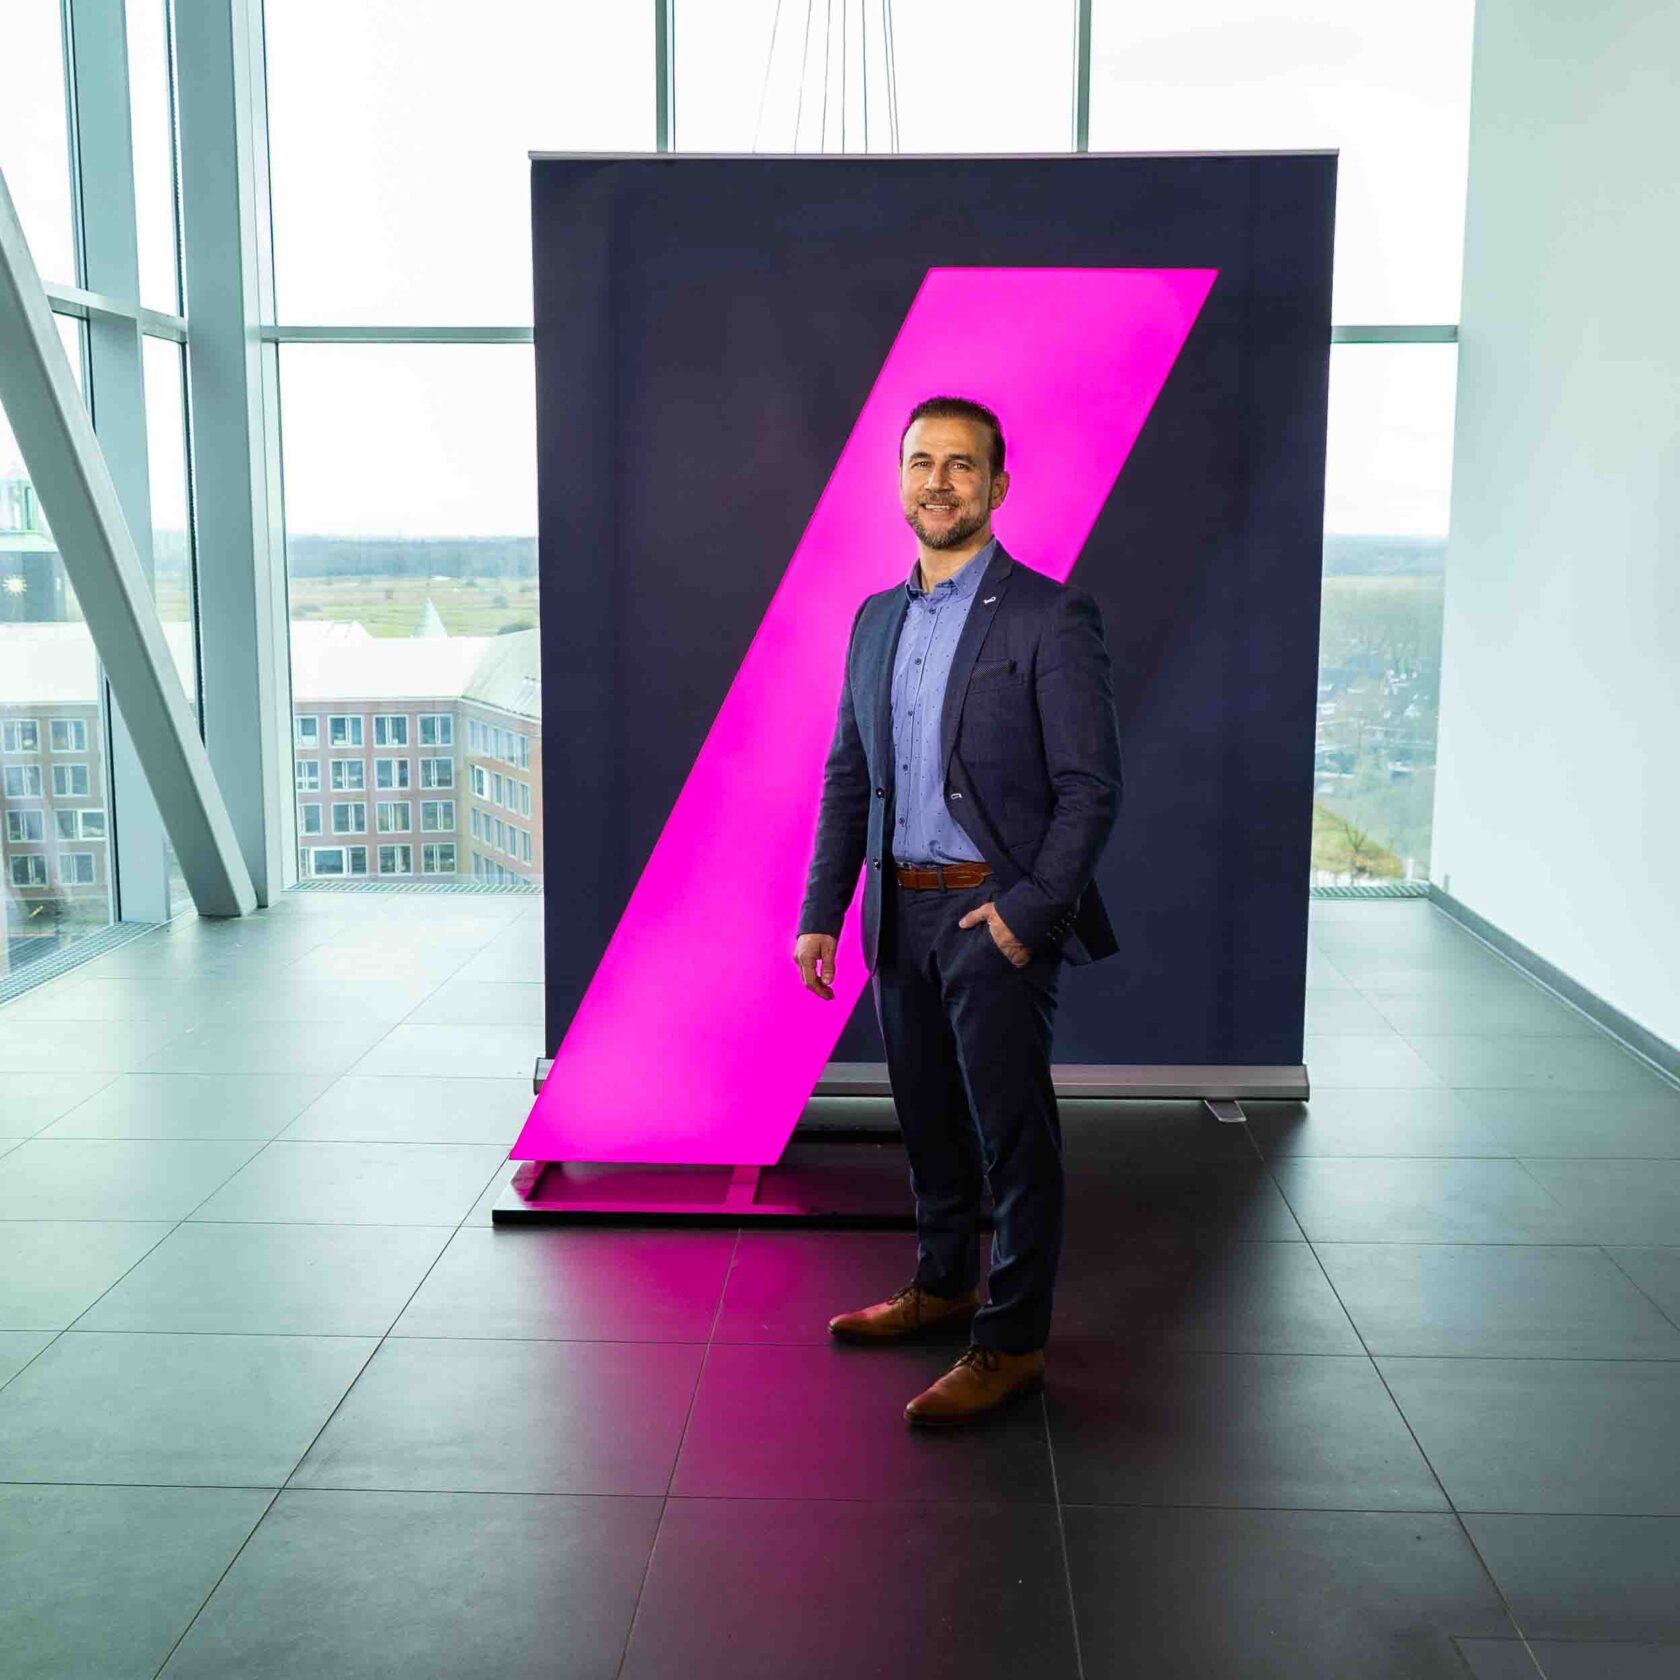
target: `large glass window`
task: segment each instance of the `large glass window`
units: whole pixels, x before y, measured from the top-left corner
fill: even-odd
[[[80,276],[76,258],[64,55],[59,0],[6,0],[0,19],[0,162],[36,267],[44,279],[74,284]]]
[[[1313,840],[1314,881],[1319,884],[1427,878],[1434,779],[1446,539],[1450,489],[1456,345],[1343,344],[1332,353]]]
[[[527,345],[286,345],[281,353],[294,702],[297,716],[325,716],[328,745],[367,747],[375,792],[451,790],[458,784],[454,744],[468,733],[456,719],[468,705],[500,717],[509,732],[532,736],[540,726],[529,699],[538,677],[533,371]],[[427,833],[455,833],[456,804],[449,799],[424,801],[421,816]],[[363,788],[365,759],[331,759],[333,788]],[[381,806],[405,829],[413,818],[408,801]],[[440,843],[432,861],[467,856]],[[417,776],[403,748],[419,753]]]
[[[479,0],[468,14],[455,0],[286,0],[266,7],[266,44],[277,306],[291,322],[521,324],[532,319],[527,152],[545,150],[652,150],[655,136],[653,8],[646,4],[599,5],[589,0]]]
[[[11,430],[0,412],[0,807],[6,866],[0,889],[4,917],[0,935],[0,979],[111,922],[110,871],[104,835],[107,788],[98,666],[92,643]],[[78,326],[59,322],[76,370],[82,365]],[[65,839],[76,839],[75,854],[66,853]]]
[[[167,0],[126,0],[126,26],[141,303],[153,309],[176,313],[180,306],[177,254],[177,204]]]
[[[1125,0],[1094,0],[1089,144],[1093,151],[1339,148],[1334,314],[1341,323],[1454,322],[1458,311],[1467,161],[1472,0],[1422,0],[1404,7],[1350,6],[1343,0],[1295,0],[1286,8],[1256,5],[1253,0],[1179,0],[1169,8],[1143,7]]]

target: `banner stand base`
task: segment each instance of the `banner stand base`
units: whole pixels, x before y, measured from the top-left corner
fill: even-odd
[[[894,1141],[795,1141],[773,1167],[551,1162],[521,1162],[490,1210],[493,1225],[742,1226],[914,1230],[915,1222],[902,1146]]]

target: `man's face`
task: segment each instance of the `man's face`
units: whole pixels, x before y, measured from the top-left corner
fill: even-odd
[[[900,472],[901,509],[922,544],[935,551],[960,546],[986,527],[992,512],[1002,503],[1008,489],[1008,473],[990,474],[991,431],[982,423],[958,418],[923,418],[913,424],[904,439]]]

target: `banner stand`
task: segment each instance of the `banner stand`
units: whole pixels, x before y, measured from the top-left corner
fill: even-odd
[[[490,1211],[494,1225],[539,1224],[802,1227],[840,1229],[915,1229],[897,1126],[879,1123],[799,1125],[781,1160],[771,1167],[527,1161],[520,1163]],[[1214,1120],[1245,1124],[1242,1100],[1309,1100],[1310,1088],[1305,1065],[1264,1067],[1116,1066],[1061,1064],[1052,1069],[1058,1100],[1201,1100]],[[890,1095],[883,1063],[831,1063],[812,1095],[840,1099],[878,1099]],[[539,1091],[552,1063],[543,1057],[536,1064],[534,1087]]]

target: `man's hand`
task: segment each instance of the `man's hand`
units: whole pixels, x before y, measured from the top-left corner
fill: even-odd
[[[835,936],[821,933],[805,933],[798,936],[794,952],[794,960],[799,969],[803,985],[823,1000],[832,1000],[834,996],[832,986],[835,975],[837,940]]]
[[[993,903],[988,901],[963,916],[957,925],[964,929],[986,923],[991,936],[1001,952],[1017,967],[1025,967],[1031,960],[1032,952],[1012,934]]]

